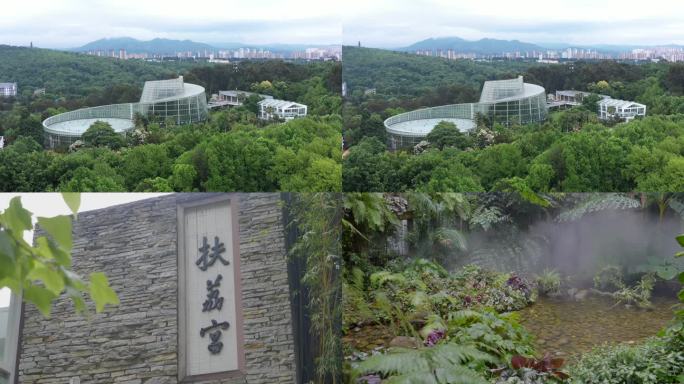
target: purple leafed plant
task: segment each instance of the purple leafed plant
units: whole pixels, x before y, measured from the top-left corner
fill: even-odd
[[[430,347],[436,345],[438,341],[444,338],[446,334],[445,330],[441,329],[437,329],[432,331],[428,334],[428,335],[425,341],[425,345]]]
[[[508,279],[506,284],[510,287],[514,289],[519,290],[527,294],[531,291],[530,290],[528,283],[522,278],[514,274]]]
[[[518,370],[524,368],[532,369],[538,372],[551,374],[562,380],[568,379],[570,376],[561,370],[565,360],[561,358],[552,358],[550,354],[547,354],[540,359],[530,358],[518,355],[512,357],[511,362],[512,369]]]

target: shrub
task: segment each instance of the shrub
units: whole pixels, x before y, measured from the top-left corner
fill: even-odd
[[[557,383],[564,383],[569,377],[566,373],[561,370],[565,360],[561,358],[553,358],[548,354],[540,359],[530,358],[518,355],[515,356],[511,359],[510,368],[499,369],[500,377],[496,384],[534,384]]]
[[[378,374],[386,378],[391,378],[391,383],[429,383],[468,384],[487,384],[488,382],[482,374],[486,369],[486,364],[492,363],[494,358],[470,345],[459,345],[452,343],[444,343],[431,347],[425,347],[417,349],[410,349],[398,348],[388,354],[372,356],[360,364],[355,370],[356,375],[371,374]]]
[[[514,355],[529,355],[533,353],[532,338],[519,323],[517,313],[509,313],[499,314],[491,310],[485,310],[481,312],[469,310],[450,313],[447,323],[448,339],[459,344],[474,344],[480,349],[498,357],[502,362],[509,361]]]
[[[650,339],[642,344],[634,346],[621,345],[598,348],[589,353],[582,356],[578,363],[570,368],[573,384],[650,384],[681,383],[684,378],[684,334],[681,329],[669,329],[664,336]]]
[[[537,285],[539,294],[546,296],[557,296],[560,294],[561,282],[561,278],[559,273],[555,270],[545,269],[541,275],[535,276],[535,280]]]

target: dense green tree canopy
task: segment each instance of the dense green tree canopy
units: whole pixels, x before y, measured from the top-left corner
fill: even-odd
[[[345,100],[343,134],[347,155],[343,164],[343,183],[345,191],[477,191],[504,188],[513,179],[517,186],[537,191],[680,191],[681,183],[670,180],[679,176],[684,155],[684,98],[682,84],[684,65],[668,63],[629,63],[607,60],[548,65],[531,60],[476,62],[469,60],[451,60],[376,49],[344,47],[345,67],[344,77],[349,93]],[[418,108],[477,101],[483,81],[515,77],[523,75],[526,82],[543,85],[548,93],[569,88],[593,93],[583,98],[580,106],[564,110],[552,110],[546,123],[522,126],[494,124],[483,115],[475,116],[476,129],[460,135],[450,124],[439,123],[426,138],[431,145],[428,150],[415,154],[411,149],[393,153],[387,151],[383,119]],[[629,122],[600,121],[597,116],[598,93],[647,105],[647,117]]]
[[[101,121],[97,121],[91,125],[82,136],[83,141],[90,146],[105,146],[114,149],[120,148],[124,143],[123,137],[115,132],[109,123]]]
[[[454,123],[446,121],[440,121],[426,137],[427,141],[436,147],[442,149],[445,147],[454,147],[464,149],[470,145],[469,137],[463,134]]]
[[[0,103],[0,134],[6,137],[7,147],[0,152],[0,189],[6,191],[251,191],[341,191],[341,96],[341,65],[334,62],[243,61],[229,66],[190,61],[176,61],[156,63],[137,60],[120,60],[47,50],[0,46],[0,74],[4,80],[19,82],[21,96]],[[82,137],[85,145],[79,148],[59,148],[55,151],[43,151],[42,120],[54,114],[86,106],[135,101],[139,98],[144,81],[176,77],[183,74],[185,81],[204,86],[208,94],[228,89],[262,92],[277,98],[297,101],[309,105],[309,117],[288,122],[265,122],[256,118],[258,97],[249,98],[244,106],[211,111],[208,122],[179,126],[140,115],[134,117],[135,130],[124,135],[118,134],[105,122],[95,122]],[[33,90],[45,87],[46,95],[33,95]]]
[[[681,191],[684,186],[680,183],[684,153],[684,115],[654,116],[609,128],[596,124],[589,124],[579,131],[567,134],[553,123],[537,126],[503,128],[506,142],[463,151],[453,148],[432,148],[418,155],[406,152],[387,152],[383,141],[367,138],[351,148],[343,166],[343,184],[346,191],[381,191],[434,190],[436,184],[442,186],[444,191],[467,191],[496,190],[497,181],[520,176],[534,191]],[[468,183],[445,182],[446,178],[470,178]]]

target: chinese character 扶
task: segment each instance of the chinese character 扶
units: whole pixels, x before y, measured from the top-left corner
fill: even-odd
[[[219,323],[215,320],[212,319],[212,325],[200,329],[200,336],[203,337],[207,333],[209,333],[210,339],[211,341],[207,349],[213,354],[219,354],[223,348],[223,344],[220,340],[222,334],[222,330],[227,330],[229,327],[229,323],[226,321]]]
[[[219,296],[220,294],[218,288],[222,279],[222,275],[220,273],[215,280],[216,281],[207,280],[207,298],[203,304],[202,312],[210,311],[216,309],[221,310],[224,298]]]
[[[223,243],[219,242],[219,238],[215,235],[214,242],[214,246],[210,247],[207,240],[206,235],[203,239],[203,245],[199,250],[201,254],[200,258],[196,261],[196,265],[203,271],[205,271],[215,263],[217,259],[220,260],[223,265],[228,265],[229,261],[226,260],[220,255],[225,252],[225,248]]]

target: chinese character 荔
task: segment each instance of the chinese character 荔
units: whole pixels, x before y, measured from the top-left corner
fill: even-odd
[[[207,298],[204,302],[202,312],[212,311],[213,309],[221,310],[223,304],[224,298],[219,296],[220,294],[218,288],[222,279],[222,275],[220,273],[215,280],[216,281],[207,280],[207,292],[208,290]]]

